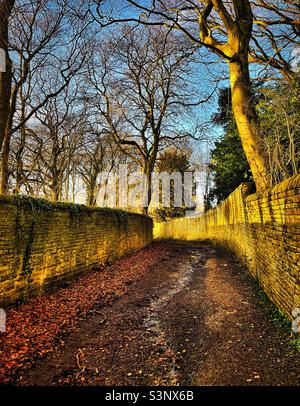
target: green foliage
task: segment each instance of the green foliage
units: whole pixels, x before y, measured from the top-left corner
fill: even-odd
[[[300,337],[297,337],[295,338],[291,341],[291,343],[300,353]]]
[[[22,275],[26,276],[30,276],[32,272],[30,266],[30,259],[32,247],[34,241],[35,233],[35,227],[38,221],[39,216],[42,209],[47,209],[48,211],[49,207],[46,202],[47,201],[35,199],[27,196],[18,196],[15,200],[17,209],[16,222],[15,224],[16,232],[15,231],[17,246],[17,251],[19,254],[23,246],[21,269]],[[24,214],[27,207],[32,214],[32,218],[29,225],[26,224],[28,220]]]
[[[208,200],[211,204],[216,198],[218,203],[222,201],[227,197],[243,182],[252,180],[252,176],[249,165],[246,159],[236,125],[234,121],[231,106],[230,90],[226,88],[220,90],[218,103],[219,107],[218,112],[213,117],[213,122],[218,125],[222,125],[224,129],[224,134],[219,141],[216,142],[214,148],[211,153],[211,158],[209,167],[213,174],[214,184],[213,188],[209,192]]]
[[[210,168],[214,174],[214,188],[210,191],[209,200],[212,201],[216,198],[219,203],[225,199],[228,196],[243,182],[252,180],[252,175],[244,153],[238,132],[236,128],[229,128],[221,140],[215,143],[215,147],[211,154]]]
[[[276,329],[280,330],[286,333],[287,336],[291,336],[289,341],[290,345],[300,351],[300,336],[291,334],[291,322],[284,314],[270,299],[267,295],[262,289],[257,280],[253,278],[254,277],[247,272],[245,272],[244,276],[248,283],[252,286],[254,294],[258,303],[264,308],[269,319],[272,323]]]
[[[164,208],[160,208],[156,209],[154,213],[151,213],[151,215],[157,222],[161,222],[168,221],[172,219],[177,218],[184,217],[187,209],[189,209],[185,207],[162,207]]]

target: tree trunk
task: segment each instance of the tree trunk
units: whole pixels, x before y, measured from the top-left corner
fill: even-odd
[[[11,132],[11,125],[9,116],[10,108],[10,103],[12,84],[12,73],[11,62],[8,51],[8,25],[9,17],[14,6],[15,0],[5,0],[0,6],[0,48],[4,50],[6,61],[5,59],[6,72],[0,72],[0,151],[2,151],[1,183],[0,188],[0,193],[4,194],[7,193],[8,187],[8,180],[9,176],[8,172],[9,152]]]
[[[143,165],[142,171],[146,178],[147,183],[145,193],[146,193],[147,205],[146,207],[142,207],[142,214],[147,215],[148,217],[149,208],[150,202],[151,204],[152,194],[152,173],[154,169],[155,161],[152,157],[148,162],[144,162],[144,167]]]
[[[95,197],[96,191],[96,178],[95,180],[93,176],[90,180],[90,184],[88,185],[87,186],[87,202],[86,202],[88,206],[94,207],[96,204],[96,195]]]
[[[22,155],[24,150],[25,144],[25,138],[23,134],[23,129],[21,129],[22,134],[21,137],[21,143],[17,152],[16,157],[16,183],[14,191],[14,193],[18,194],[20,193],[23,182],[23,168]]]
[[[7,194],[8,190],[9,180],[9,163],[10,143],[10,133],[8,130],[5,135],[5,136],[2,148],[1,172],[1,182],[0,193],[3,194]]]
[[[152,182],[152,171],[148,168],[147,167],[144,169],[144,173],[146,177],[147,183],[146,188],[147,186],[146,194],[147,202],[146,200],[147,206],[143,207],[142,208],[142,214],[143,214],[148,216],[149,206],[151,201],[152,195],[151,180]]]
[[[70,161],[69,159],[69,163],[66,170],[67,172],[66,176],[65,189],[65,201],[68,202],[69,202],[69,195],[70,179]]]
[[[7,118],[6,127],[4,132],[4,136],[2,148],[1,165],[1,176],[0,193],[2,194],[6,194],[8,193],[9,183],[9,162],[10,148],[12,129],[12,116],[10,113]]]
[[[18,147],[18,149],[16,153],[16,184],[14,192],[19,195],[23,182],[24,182],[23,165],[23,153],[25,148],[26,142],[26,127],[24,123],[20,129],[20,143]],[[20,90],[20,97],[22,102],[21,113],[21,121],[23,121],[25,117],[25,101],[23,97],[22,87]]]
[[[61,187],[59,179],[59,175],[58,171],[54,168],[53,170],[52,168],[52,181],[50,186],[51,194],[51,199],[54,203],[55,202],[59,201],[61,193],[60,194],[61,188]]]
[[[8,117],[9,113],[11,90],[12,83],[11,62],[8,51],[8,23],[9,17],[12,11],[15,2],[16,1],[12,0],[1,1],[0,10],[0,48],[4,51],[6,60],[5,59],[6,72],[0,72],[0,150],[1,152],[4,140],[4,136],[6,132],[7,122]]]
[[[247,55],[235,59],[229,63],[231,88],[232,106],[235,119],[242,143],[245,154],[250,166],[255,184],[258,191],[262,191],[271,186],[270,175],[268,169],[268,162],[263,152],[262,143],[259,132],[259,126],[254,103],[252,91],[252,85],[250,79]]]
[[[51,190],[51,201],[53,202],[57,202],[59,199],[59,193],[57,185],[53,185],[52,189]]]

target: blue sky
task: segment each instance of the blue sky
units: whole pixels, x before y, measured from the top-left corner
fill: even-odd
[[[229,86],[228,66],[213,53],[204,49],[200,59],[201,63],[194,64],[194,72],[192,80],[196,81],[199,91],[199,99],[204,98],[208,95],[211,94],[217,83],[216,78],[221,76],[225,79],[219,80],[218,87],[224,87]],[[217,112],[217,100],[218,94],[217,90],[208,102],[196,108],[193,113],[193,116],[188,119],[184,116],[182,120],[186,120],[186,131],[192,131],[196,123],[199,122],[207,127],[205,131],[207,138],[213,140],[220,136],[223,132],[222,128],[210,123],[210,119],[213,113]],[[114,15],[117,15],[121,18],[127,18],[138,17],[141,12],[123,0],[106,0],[102,9],[104,14],[108,14],[112,6],[114,10]],[[191,143],[193,148],[198,154],[199,150],[203,152],[207,151],[207,145],[203,146],[203,143],[192,141]],[[147,1],[140,1],[139,4],[147,3]],[[102,35],[105,35],[105,28]],[[202,55],[204,50],[205,56]],[[113,30],[116,30],[115,25]]]

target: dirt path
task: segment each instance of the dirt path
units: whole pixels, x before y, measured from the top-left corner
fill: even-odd
[[[140,281],[130,286],[129,292],[109,306],[96,306],[89,316],[79,323],[78,328],[65,339],[65,346],[38,363],[20,378],[19,384],[28,385],[196,385],[300,385],[300,354],[289,344],[289,334],[285,329],[275,326],[270,319],[268,306],[260,304],[253,286],[245,276],[245,272],[236,260],[223,251],[208,244],[169,243],[175,254],[171,259],[161,261]]]

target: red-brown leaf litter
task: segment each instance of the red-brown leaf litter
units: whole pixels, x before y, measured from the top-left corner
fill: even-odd
[[[149,247],[117,261],[109,266],[102,266],[85,274],[76,280],[57,290],[39,297],[30,298],[25,303],[7,310],[7,332],[0,335],[0,383],[4,384],[16,382],[18,376],[28,368],[38,359],[44,357],[58,347],[64,345],[64,338],[96,304],[108,305],[128,291],[129,286],[141,279],[158,262],[171,257],[172,249],[168,244],[160,243],[149,248]]]

